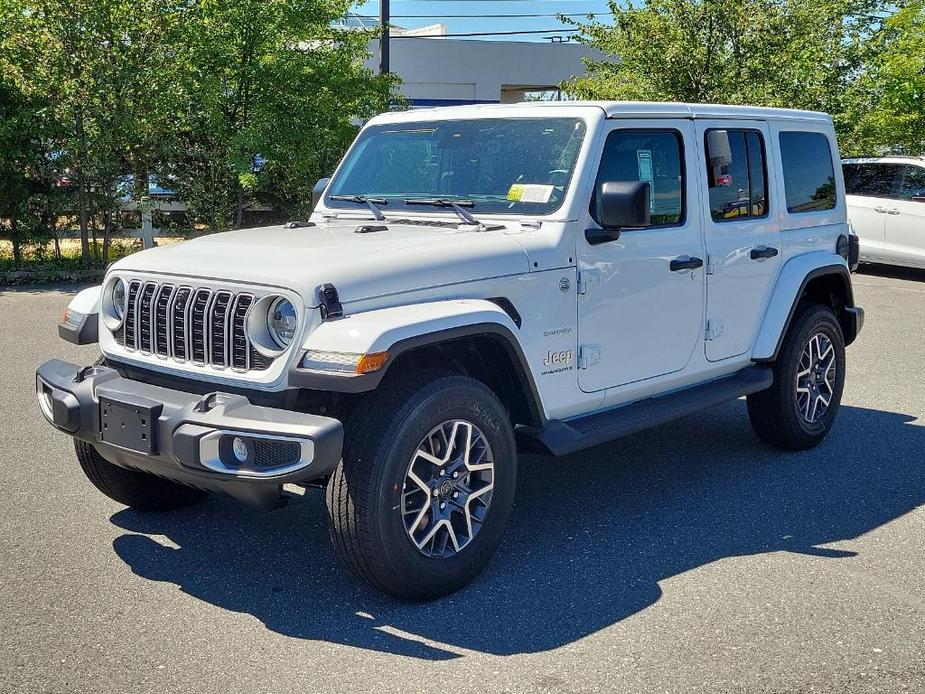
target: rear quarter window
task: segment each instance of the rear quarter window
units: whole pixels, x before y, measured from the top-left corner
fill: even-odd
[[[779,139],[787,208],[789,213],[795,214],[833,209],[836,205],[835,171],[828,138],[825,134],[815,132],[785,131],[780,133]]]

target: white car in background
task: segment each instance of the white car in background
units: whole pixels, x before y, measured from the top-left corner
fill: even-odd
[[[921,268],[925,269],[925,157],[901,156],[846,159],[842,161],[849,221],[860,240],[860,261]]]

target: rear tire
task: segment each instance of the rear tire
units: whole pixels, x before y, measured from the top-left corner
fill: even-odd
[[[403,599],[418,601],[433,599],[454,592],[474,578],[485,567],[501,540],[513,504],[516,479],[516,448],[508,413],[493,392],[479,381],[450,372],[431,371],[408,374],[386,383],[362,402],[347,421],[343,458],[328,484],[326,494],[332,540],[343,561],[359,577],[381,590]]]
[[[206,492],[172,482],[141,471],[131,470],[117,466],[104,459],[92,444],[75,439],[74,443],[78,461],[86,476],[97,489],[113,500],[140,511],[165,511],[177,509],[198,502],[206,496]]]
[[[845,376],[845,347],[841,327],[830,307],[808,303],[796,315],[784,340],[777,359],[773,365],[774,382],[770,389],[747,396],[748,415],[754,431],[762,441],[779,448],[798,451],[813,448],[824,440],[833,426],[841,401]]]

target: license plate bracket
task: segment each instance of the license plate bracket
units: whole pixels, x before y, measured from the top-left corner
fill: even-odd
[[[100,434],[102,442],[150,455],[158,454],[156,425],[164,404],[145,398],[120,395],[119,399],[106,396],[99,396],[100,424]]]

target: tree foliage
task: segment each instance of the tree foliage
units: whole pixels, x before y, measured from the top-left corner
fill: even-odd
[[[110,219],[116,205],[116,184],[120,176],[131,170],[133,157],[150,157],[149,151],[161,141],[162,132],[152,131],[151,124],[162,116],[157,95],[167,89],[160,74],[169,50],[163,41],[169,32],[172,13],[162,0],[5,0],[5,18],[12,26],[0,47],[0,68],[26,95],[44,100],[61,136],[48,156],[67,159],[68,179],[75,189],[75,206],[81,234],[83,256],[89,260],[89,238],[96,216]]]
[[[356,122],[386,108],[394,80],[374,76],[363,66],[369,34],[361,32],[333,34],[330,23],[349,9],[350,0],[240,0],[234,3],[202,0],[185,16],[184,35],[177,57],[181,70],[179,89],[185,110],[178,114],[178,148],[170,171],[181,187],[184,198],[215,228],[239,223],[247,200],[274,204],[294,213],[305,207],[313,183],[330,170],[356,132]]]
[[[0,3],[0,79],[10,91],[6,110],[24,110],[3,117],[37,126],[38,120],[27,117],[32,104],[42,104],[43,126],[54,127],[54,140],[35,130],[27,139],[44,145],[43,159],[67,170],[61,174],[80,229],[84,258],[90,258],[90,238],[102,227],[105,245],[119,201],[121,180],[134,174],[136,198],[146,197],[150,174],[179,191],[189,204],[194,218],[216,229],[241,223],[244,208],[260,203],[295,212],[307,206],[314,181],[329,170],[355,132],[358,121],[387,106],[395,80],[377,77],[363,67],[369,34],[333,31],[330,22],[350,9],[347,0],[5,0]],[[11,148],[0,151],[4,171],[17,167]]]
[[[898,5],[874,0],[647,0],[642,3],[610,1],[613,25],[599,22],[577,23],[582,29],[580,40],[619,60],[590,61],[586,76],[569,81],[564,88],[580,98],[727,103],[800,108],[825,111],[833,115],[842,141],[848,151],[858,148],[858,129],[866,129],[865,144],[882,148],[924,142],[914,124],[921,124],[925,107],[923,96],[923,32],[922,0],[908,3],[886,22],[883,18]]]
[[[883,23],[882,29],[872,36],[869,45],[870,58],[863,72],[852,85],[847,95],[845,112],[841,116],[846,136],[843,140],[843,146],[859,154],[872,153],[888,148],[915,154],[925,154],[925,0],[914,0],[899,9]]]

